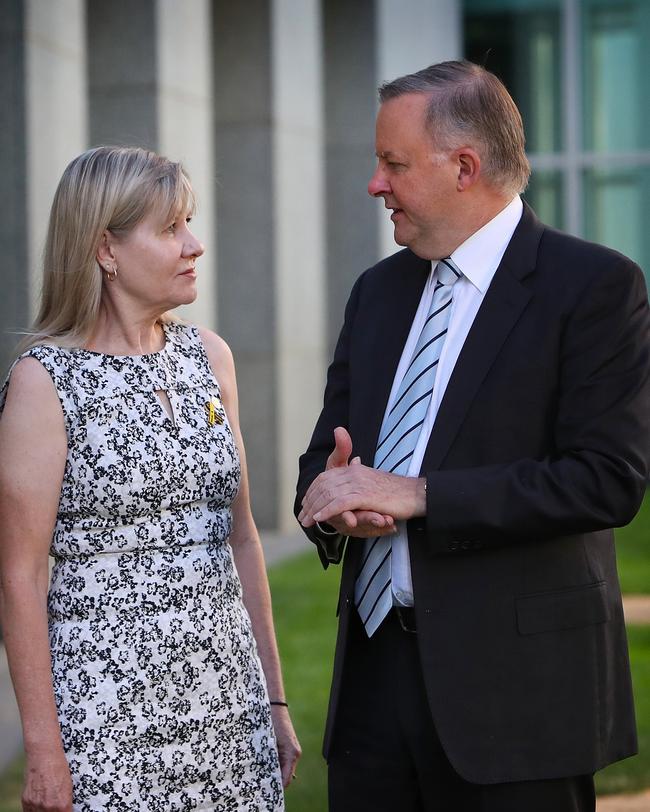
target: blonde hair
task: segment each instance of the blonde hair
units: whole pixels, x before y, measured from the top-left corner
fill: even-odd
[[[195,207],[195,197],[188,177],[181,165],[146,149],[102,146],[88,150],[73,160],[64,171],[53,200],[44,251],[42,287],[40,308],[31,331],[20,347],[20,352],[43,341],[65,347],[81,347],[90,337],[98,319],[102,287],[102,269],[95,258],[103,233],[108,230],[117,238],[126,237],[150,212],[160,213],[161,220],[173,221],[180,213],[192,213]],[[160,321],[169,321],[171,317],[165,313]]]

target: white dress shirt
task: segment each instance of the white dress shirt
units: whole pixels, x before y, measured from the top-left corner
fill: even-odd
[[[465,241],[452,253],[451,258],[463,274],[454,286],[449,325],[438,366],[431,401],[406,476],[418,476],[433,424],[458,357],[489,286],[522,214],[523,206],[520,197],[516,196],[500,213]],[[406,522],[400,520],[397,524],[397,532],[392,541],[392,587],[394,603],[409,606],[414,603],[407,539]],[[397,369],[386,410],[390,411],[397,394],[400,383],[408,367],[430,307],[437,276],[436,271],[438,262],[434,261]]]

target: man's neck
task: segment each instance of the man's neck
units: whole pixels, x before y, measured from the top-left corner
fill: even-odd
[[[456,219],[457,228],[451,229],[445,240],[440,244],[438,252],[439,256],[427,257],[433,260],[437,260],[449,256],[462,244],[504,210],[511,202],[515,195],[484,189],[480,195],[468,196],[463,199],[463,208]]]

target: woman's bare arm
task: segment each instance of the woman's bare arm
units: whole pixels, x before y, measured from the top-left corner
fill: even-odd
[[[49,375],[36,359],[25,358],[13,369],[4,410],[0,419],[0,615],[8,660],[22,722],[26,761],[23,809],[36,810],[45,809],[66,812],[72,810],[72,788],[70,774],[63,750],[53,691],[47,621],[48,553],[56,518],[67,452],[67,442],[61,406]]]

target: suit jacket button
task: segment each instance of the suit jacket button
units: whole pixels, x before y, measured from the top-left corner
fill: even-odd
[[[458,550],[459,546],[459,542],[457,541],[452,541],[448,543],[448,548],[450,551],[454,551]]]
[[[466,551],[471,549],[472,545],[473,544],[469,541],[463,541],[460,546],[462,550]]]

